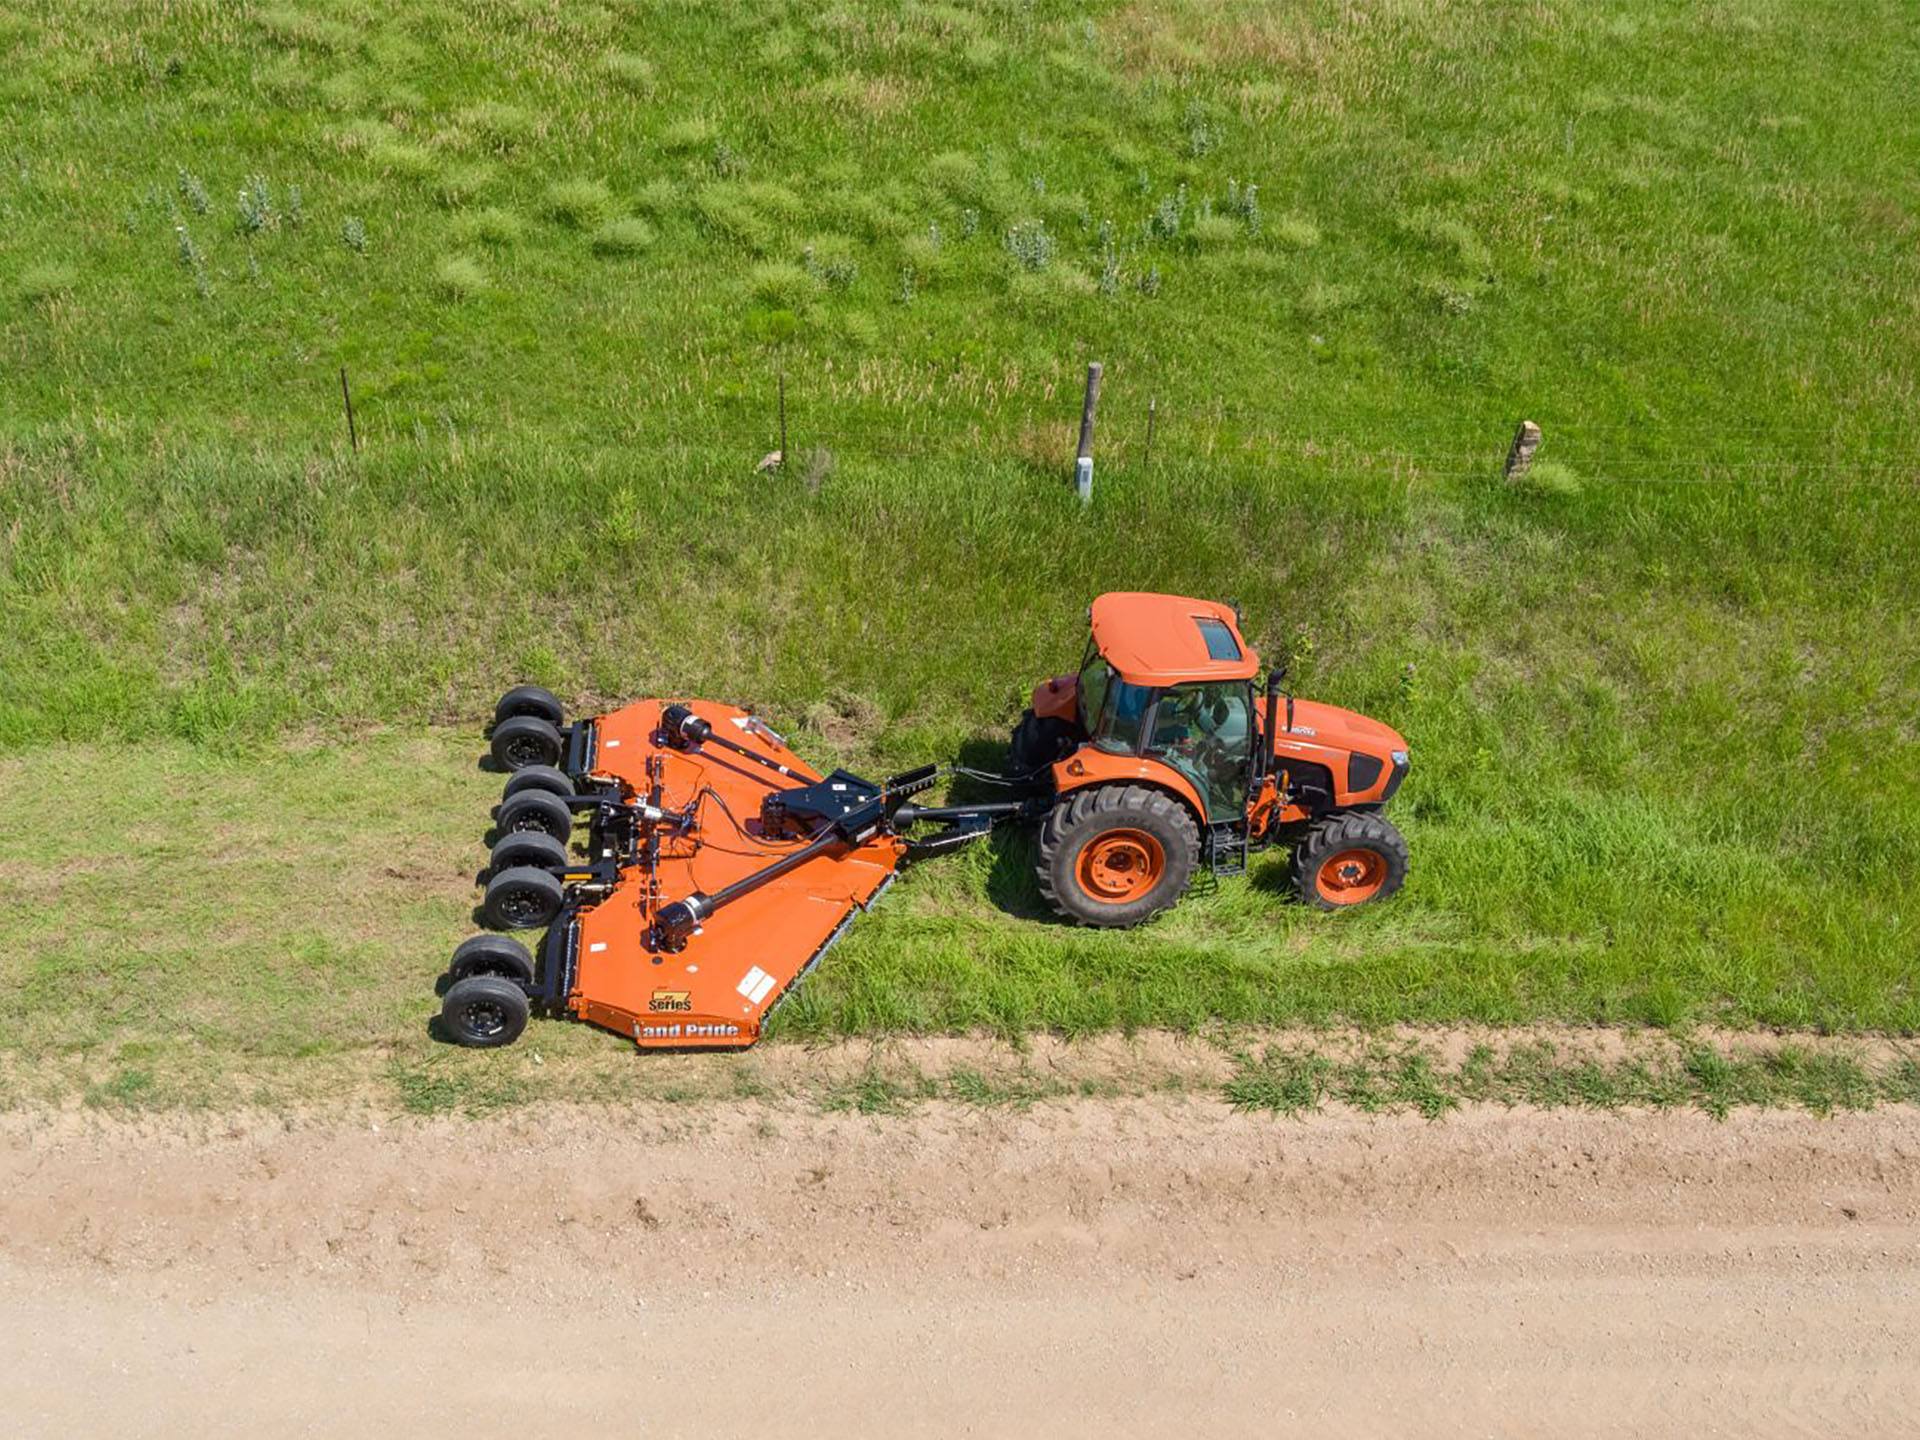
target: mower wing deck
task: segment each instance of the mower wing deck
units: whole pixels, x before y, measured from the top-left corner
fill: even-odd
[[[642,1048],[744,1048],[758,1039],[767,1014],[828,949],[853,917],[891,883],[905,846],[886,832],[821,852],[708,917],[675,949],[659,941],[653,921],[661,907],[696,892],[716,893],[802,848],[803,842],[768,835],[759,820],[764,796],[789,786],[820,782],[819,775],[745,711],[713,702],[694,702],[699,713],[729,740],[762,756],[768,765],[716,746],[671,746],[661,730],[664,701],[642,700],[583,724],[576,742],[583,770],[617,781],[639,799],[697,816],[691,832],[659,835],[602,900],[571,906],[553,928],[567,982],[563,1003],[578,1018],[631,1037]]]

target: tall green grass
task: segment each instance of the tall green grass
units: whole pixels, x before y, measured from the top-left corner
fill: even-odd
[[[0,1],[0,744],[34,813],[89,826],[42,778],[84,755],[174,778],[181,743],[247,790],[292,738],[350,758],[371,731],[475,724],[501,687],[535,678],[583,710],[645,692],[726,696],[789,720],[813,756],[878,767],[962,755],[987,761],[1028,686],[1077,658],[1085,603],[1103,588],[1156,588],[1233,598],[1303,692],[1382,716],[1412,738],[1415,768],[1398,809],[1414,844],[1414,879],[1395,905],[1331,923],[1284,907],[1267,869],[1130,936],[1090,936],[1042,922],[1014,840],[911,878],[782,1020],[798,1030],[1544,1018],[1912,1029],[1917,1018],[1914,853],[1920,853],[1917,339],[1920,42],[1899,2],[1580,5],[1094,4],[545,7],[375,3],[155,10]],[[1077,506],[1064,473],[1084,362],[1106,361],[1094,506]],[[1523,414],[1548,433],[1531,484],[1503,485],[1499,457]],[[10,952],[10,982],[33,1014],[65,993]],[[754,470],[780,440],[774,396],[786,376],[789,462]],[[107,926],[109,894],[83,888],[69,919]],[[363,450],[346,447],[340,369],[348,370]],[[214,926],[220,911],[161,911],[163,926]],[[423,834],[469,822],[420,812]]]

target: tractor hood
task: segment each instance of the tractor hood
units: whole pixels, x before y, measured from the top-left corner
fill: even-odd
[[[1407,752],[1407,742],[1396,730],[1371,718],[1346,709],[1314,701],[1301,699],[1294,702],[1292,736],[1298,739],[1311,741],[1321,746],[1371,755],[1386,763],[1392,763],[1393,752]],[[1284,702],[1281,712],[1281,724],[1285,724]]]

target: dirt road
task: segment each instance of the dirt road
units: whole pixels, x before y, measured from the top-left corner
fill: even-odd
[[[1471,1111],[1440,1122],[1341,1115],[1277,1122],[1187,1100],[1047,1104],[1024,1113],[930,1106],[899,1117],[832,1116],[756,1105],[663,1107],[642,1114],[547,1108],[492,1121],[106,1119],[77,1113],[0,1119],[0,1408],[8,1435],[904,1435],[1894,1435],[1920,1432],[1920,1112],[1897,1107],[1825,1120],[1778,1112],[1701,1116]]]

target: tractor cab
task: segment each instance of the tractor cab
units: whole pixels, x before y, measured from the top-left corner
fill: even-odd
[[[1077,723],[1091,745],[1107,754],[1145,757],[1167,765],[1186,782],[1201,805],[1202,819],[1237,818],[1244,810],[1255,775],[1255,720],[1253,682],[1260,661],[1239,635],[1237,619],[1226,607],[1162,596],[1114,594],[1102,596],[1092,609],[1092,633],[1075,686]]]
[[[1089,610],[1090,637],[1079,671],[1042,683],[1012,737],[1008,772],[1054,791],[1055,803],[1041,842],[1041,889],[1066,913],[1093,924],[1129,924],[1172,903],[1196,863],[1227,872],[1243,867],[1252,845],[1294,842],[1296,863],[1318,866],[1303,884],[1302,898],[1330,909],[1357,903],[1397,889],[1404,867],[1404,843],[1379,813],[1407,773],[1406,743],[1395,731],[1362,715],[1286,695],[1283,669],[1269,675],[1260,704],[1255,685],[1261,661],[1243,637],[1235,607],[1189,597],[1123,592],[1099,596]],[[1062,874],[1053,829],[1069,820],[1095,860],[1072,860]],[[1154,824],[1106,824],[1094,812],[1142,805],[1155,812]],[[1100,839],[1104,827],[1126,833],[1117,845]],[[1339,863],[1322,875],[1325,846]],[[1364,819],[1366,836],[1349,834]]]

